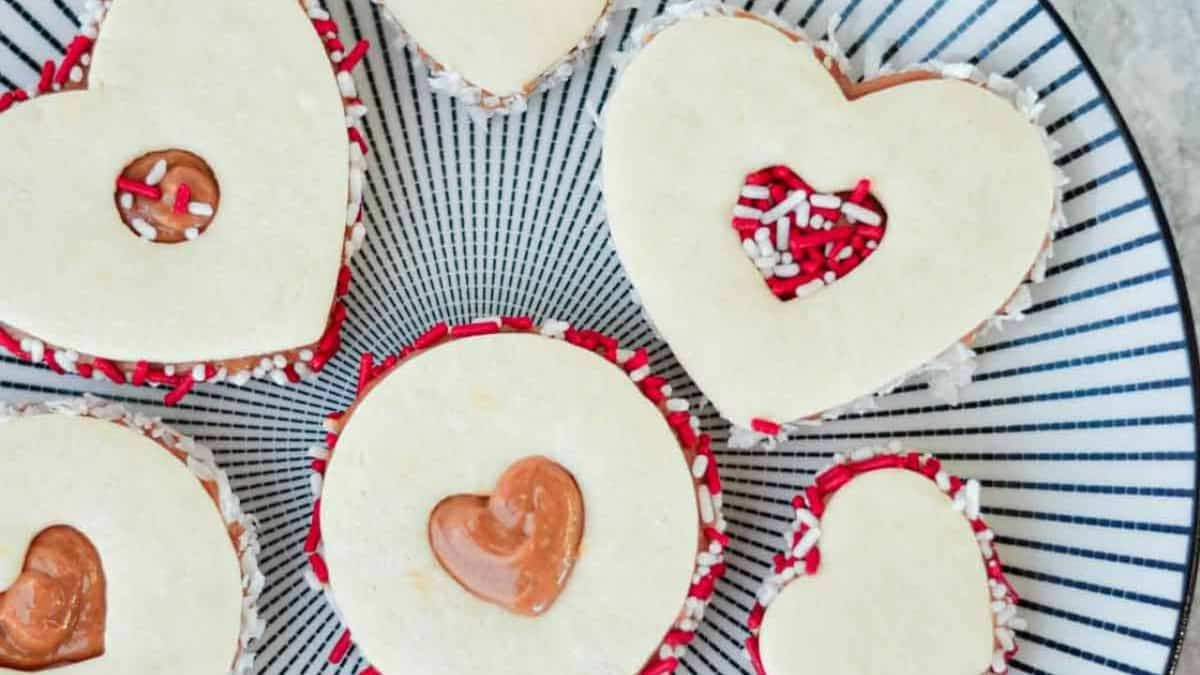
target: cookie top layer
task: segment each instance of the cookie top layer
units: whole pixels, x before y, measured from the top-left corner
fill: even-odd
[[[435,62],[495,96],[527,93],[537,80],[590,35],[608,5],[608,0],[516,0],[505,2],[490,0],[384,0],[385,6],[404,29]]]
[[[789,675],[811,672],[832,675],[861,675],[884,672],[905,675],[971,675],[990,671],[994,642],[988,578],[971,525],[930,478],[902,469],[886,469],[858,475],[829,499],[820,523],[820,568],[814,575],[795,578],[771,604],[763,618],[759,641],[762,663],[768,675]]]
[[[499,334],[454,341],[417,354],[378,381],[350,412],[325,475],[321,506],[321,526],[332,592],[364,656],[382,672],[443,673],[629,673],[641,669],[679,615],[695,568],[698,533],[696,491],[679,443],[656,407],[645,399],[623,370],[599,356],[564,342],[530,334]],[[552,607],[538,618],[522,617],[470,594],[439,565],[426,535],[430,513],[444,498],[458,494],[489,494],[500,476],[515,460],[537,454],[557,462],[576,479],[586,510],[583,538],[571,576]]]
[[[725,417],[746,428],[755,417],[786,422],[817,414],[878,389],[938,355],[1004,306],[1042,251],[1054,206],[1054,176],[1039,130],[1002,97],[972,83],[945,79],[914,82],[880,91],[851,102],[809,46],[754,18],[687,18],[653,36],[627,66],[607,106],[603,161],[603,186],[614,243],[649,315],[689,372]],[[769,165],[786,165],[823,193],[847,189],[865,177],[889,216],[888,233],[876,252],[851,275],[811,297],[781,303],[764,285],[761,273],[749,262],[729,222],[747,174]]]
[[[200,675],[229,672],[238,652],[242,621],[243,590],[240,564],[221,514],[195,475],[160,444],[138,431],[105,420],[61,414],[16,416],[0,423],[0,459],[9,478],[0,492],[0,588],[8,587],[20,570],[26,549],[33,537],[51,525],[67,525],[78,529],[96,546],[108,584],[105,654],[68,667],[72,675],[126,675],[130,673]],[[0,673],[19,673],[0,667]]]
[[[326,326],[345,239],[348,169],[345,113],[329,60],[304,11],[292,0],[175,3],[125,0],[112,4],[95,45],[87,90],[45,96],[11,109],[0,120],[0,145],[9,159],[0,163],[0,223],[5,224],[0,264],[6,271],[6,291],[0,299],[0,320],[57,346],[119,360],[165,362],[205,361],[272,352],[315,342]],[[114,203],[114,181],[129,161],[147,152],[168,149],[190,150],[210,164],[221,185],[221,208],[202,238],[173,246],[144,242],[126,228]]]

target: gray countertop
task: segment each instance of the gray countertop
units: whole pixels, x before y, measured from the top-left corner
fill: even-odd
[[[1144,155],[1170,220],[1191,295],[1192,312],[1200,317],[1200,233],[1200,75],[1197,71],[1196,45],[1200,43],[1200,5],[1194,0],[1050,0],[1067,20],[1105,80]],[[1193,618],[1177,673],[1181,675],[1200,675],[1200,606],[1193,604]]]

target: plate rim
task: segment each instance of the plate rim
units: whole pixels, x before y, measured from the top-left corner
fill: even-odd
[[[1200,425],[1195,421],[1200,415],[1200,357],[1193,314],[1182,266],[1170,221],[1139,144],[1119,106],[1095,64],[1058,9],[1048,0],[1039,0],[1040,5],[1057,27],[1096,87],[1125,142],[1156,219],[1171,268],[1173,282],[1180,306],[1180,317],[1184,324],[1184,333],[1188,348],[1188,360],[1193,408],[1193,427],[1195,448],[1200,449]],[[1183,598],[1170,655],[1166,665],[1165,675],[1177,675],[1191,617],[1191,610],[1196,591],[1196,579],[1200,562],[1200,539],[1197,535],[1197,522],[1200,517],[1200,501],[1196,492],[1200,487],[1200,461],[1193,460],[1193,506],[1189,534],[1190,539]]]

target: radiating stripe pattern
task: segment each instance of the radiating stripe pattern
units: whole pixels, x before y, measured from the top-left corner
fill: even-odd
[[[1182,611],[1188,603],[1194,555],[1196,453],[1194,343],[1165,222],[1133,146],[1101,86],[1051,10],[1031,0],[775,0],[745,3],[822,36],[834,15],[842,18],[836,36],[859,69],[871,57],[899,66],[926,59],[967,60],[1017,79],[1045,96],[1048,128],[1064,149],[1058,162],[1072,180],[1065,204],[1070,226],[1058,235],[1048,280],[1032,289],[1036,304],[1026,320],[985,338],[978,371],[958,407],[941,405],[918,384],[883,398],[879,410],[796,433],[774,450],[721,451],[731,540],[728,573],[681,673],[750,673],[742,648],[744,618],[787,525],[787,500],[835,450],[892,439],[941,454],[956,472],[985,482],[985,515],[1002,534],[998,541],[1030,622],[1013,670],[1031,673],[1164,673],[1172,667]],[[161,393],[63,377],[0,356],[0,399],[13,400],[93,392],[149,410],[212,446],[248,511],[258,515],[268,586],[261,603],[269,628],[260,648],[260,673],[358,673],[367,662],[358,648],[336,666],[324,658],[343,628],[322,597],[303,583],[300,550],[311,506],[308,447],[322,439],[321,415],[351,401],[358,352],[394,352],[430,324],[504,313],[563,318],[651,348],[656,366],[687,396],[703,399],[643,317],[609,239],[598,181],[604,103],[615,81],[614,54],[633,26],[664,9],[658,0],[616,14],[608,37],[582,60],[567,85],[532,98],[528,112],[478,125],[461,105],[429,90],[424,69],[368,0],[331,0],[331,11],[349,34],[377,45],[357,74],[360,94],[372,110],[365,127],[372,150],[365,208],[372,232],[355,264],[343,352],[316,381],[292,388],[256,381],[243,388],[202,384],[178,408],[161,408]],[[83,0],[0,0],[0,89],[34,82],[39,62],[58,56],[74,30]],[[722,421],[706,406],[704,424],[721,439],[727,434]]]

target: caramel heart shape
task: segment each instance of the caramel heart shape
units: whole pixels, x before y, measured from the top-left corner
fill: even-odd
[[[0,267],[6,271],[6,290],[0,298],[0,322],[57,347],[122,362],[191,363],[277,353],[317,342],[326,328],[343,259],[350,178],[346,112],[331,63],[307,13],[293,0],[164,3],[153,0],[114,0],[100,24],[87,75],[87,88],[37,97],[0,114],[0,241]],[[128,163],[151,151],[188,150],[207,162],[220,184],[220,206],[203,237],[177,245],[150,244],[128,230],[114,201],[116,180]]]
[[[104,653],[106,610],[106,580],[98,551],[86,536],[72,527],[59,525],[42,530],[30,543],[21,572],[15,581],[0,594],[0,668],[14,668],[20,670],[37,670],[96,658]]]
[[[428,528],[430,545],[439,563],[463,588],[480,598],[518,614],[534,617],[547,611],[564,588],[578,555],[584,524],[584,503],[578,484],[569,472],[559,464],[545,457],[534,456],[518,460],[505,470],[489,496],[463,494],[450,496],[439,502],[430,514]]]
[[[726,419],[749,429],[755,419],[792,422],[830,410],[880,389],[929,362],[1003,308],[1043,251],[1055,208],[1056,176],[1039,128],[1008,99],[974,83],[924,74],[906,75],[882,90],[870,85],[847,92],[810,45],[752,16],[685,17],[652,36],[625,68],[607,105],[601,178],[614,245],[650,318],[685,368]],[[763,290],[763,275],[739,254],[729,220],[746,176],[764,167],[783,165],[824,191],[848,188],[864,177],[888,216],[887,242],[851,275],[801,301],[783,302]]]
[[[527,94],[534,90],[541,80],[572,54],[588,44],[610,5],[611,0],[520,0],[505,2],[490,0],[375,0],[386,7],[390,15],[420,47],[421,52],[434,62],[435,74],[443,68],[460,76],[465,83],[483,90],[485,96],[502,97]],[[486,100],[483,107],[492,107]]]

